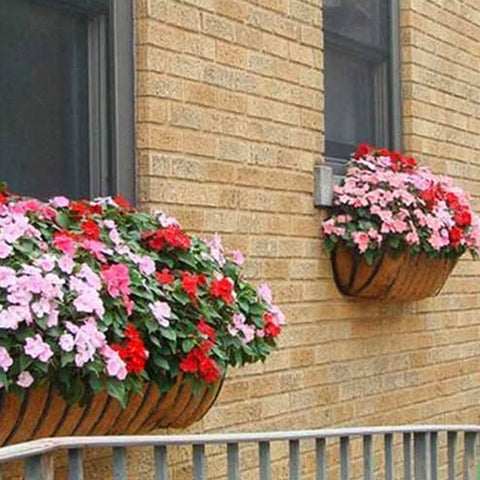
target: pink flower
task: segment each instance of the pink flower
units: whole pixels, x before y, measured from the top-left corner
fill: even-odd
[[[239,250],[233,250],[231,253],[233,261],[238,265],[241,266],[244,264],[245,260],[243,255],[241,251]]]
[[[354,242],[357,246],[360,252],[363,253],[367,250],[370,242],[370,238],[368,234],[364,232],[352,232],[351,236]]]
[[[117,352],[107,345],[104,345],[101,351],[102,356],[106,359],[106,368],[107,372],[110,377],[114,377],[120,380],[124,380],[127,376],[128,372],[125,363]]]
[[[95,240],[84,240],[82,243],[82,247],[86,250],[90,252],[97,260],[103,263],[107,261],[104,254],[110,254],[114,252],[107,248],[103,242]]]
[[[48,272],[52,270],[55,266],[55,259],[52,255],[46,254],[39,258],[33,263],[44,271]]]
[[[268,304],[272,304],[272,294],[270,289],[268,285],[262,284],[257,289],[258,294],[260,298]]]
[[[69,235],[60,233],[56,235],[55,234],[53,243],[55,247],[63,253],[72,257],[76,254],[76,247],[75,242]]]
[[[98,317],[102,318],[105,313],[105,309],[102,301],[97,291],[90,289],[80,294],[74,301],[73,304],[77,312],[92,313],[96,313]]]
[[[33,384],[34,380],[33,376],[27,371],[21,372],[17,379],[17,385],[23,388],[28,388]]]
[[[125,265],[121,264],[114,264],[109,267],[105,267],[100,274],[102,278],[107,284],[107,289],[109,293],[112,297],[118,297],[122,295],[130,295],[130,289],[129,287],[130,283],[129,270]]]
[[[13,250],[13,248],[5,242],[1,241],[0,242],[0,259],[4,259],[8,257],[9,257]]]
[[[210,249],[210,256],[222,267],[225,263],[225,259],[223,253],[223,248],[221,240],[222,239],[216,233],[214,237],[210,242],[207,243]]]
[[[335,221],[334,217],[323,222],[322,227],[323,227],[323,231],[325,235],[331,235],[334,233],[335,227]]]
[[[408,233],[407,234],[405,238],[406,242],[410,245],[414,245],[419,243],[420,239],[416,230],[417,229],[413,230]]]
[[[45,342],[44,342],[38,333],[35,337],[31,337],[27,338],[25,344],[24,349],[25,353],[31,357],[31,358],[38,359],[42,362],[46,363],[53,356],[53,352],[50,346]]]
[[[140,257],[138,263],[139,268],[142,273],[147,276],[151,275],[155,272],[156,268],[155,263],[151,257],[145,255]]]
[[[169,216],[163,212],[158,212],[157,214],[159,222],[160,223],[162,227],[166,228],[170,226],[179,226],[179,222],[173,217]]]
[[[51,199],[51,203],[54,207],[59,208],[64,208],[69,206],[69,201],[66,197],[62,196],[56,196]]]
[[[8,267],[0,266],[0,288],[6,288],[15,285],[17,281],[16,272],[12,268]]]
[[[67,274],[71,274],[73,270],[74,265],[74,261],[71,257],[67,255],[63,255],[63,256],[59,258],[57,262],[59,267],[61,271]]]
[[[234,314],[232,318],[232,325],[229,325],[228,328],[229,333],[233,336],[238,336],[239,333],[243,333],[241,339],[243,343],[247,344],[252,341],[255,337],[255,327],[245,323],[246,320],[244,314]]]
[[[0,368],[6,373],[13,364],[13,360],[6,349],[7,348],[1,347],[0,348]]]
[[[158,302],[151,303],[149,307],[152,313],[157,320],[159,324],[163,327],[167,328],[170,324],[168,319],[170,318],[171,313],[171,309],[167,302],[162,302],[156,301]]]
[[[75,343],[74,341],[74,337],[70,334],[67,333],[60,336],[59,340],[59,344],[62,350],[66,352],[71,352],[74,348]]]

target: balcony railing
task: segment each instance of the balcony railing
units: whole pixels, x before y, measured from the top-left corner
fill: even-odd
[[[480,426],[471,425],[430,425],[426,426],[404,426],[330,429],[303,431],[283,431],[264,433],[244,433],[201,435],[172,435],[89,437],[70,437],[46,439],[0,448],[0,468],[11,462],[21,460],[25,462],[25,480],[54,480],[53,453],[60,450],[68,450],[68,480],[84,480],[83,451],[92,448],[112,448],[112,474],[115,480],[127,479],[127,449],[131,447],[149,447],[154,449],[154,463],[152,470],[155,480],[169,480],[169,468],[167,457],[168,449],[180,445],[192,447],[193,480],[207,480],[206,468],[207,458],[204,447],[213,444],[226,446],[228,480],[239,480],[242,469],[239,452],[239,444],[257,444],[259,480],[277,480],[272,476],[270,447],[274,442],[288,442],[289,479],[301,480],[302,464],[301,445],[305,442],[313,442],[315,457],[315,470],[311,476],[317,480],[327,480],[327,474],[333,466],[327,462],[327,449],[338,449],[338,456],[334,456],[338,469],[339,480],[351,480],[353,473],[351,469],[351,445],[354,440],[362,443],[361,454],[363,466],[361,476],[366,480],[380,479],[395,480],[395,475],[406,480],[456,480],[463,475],[463,480],[474,480],[476,467],[476,448]],[[382,441],[381,468],[376,468],[374,462],[378,436]],[[442,471],[445,475],[439,476],[439,451],[443,452]]]

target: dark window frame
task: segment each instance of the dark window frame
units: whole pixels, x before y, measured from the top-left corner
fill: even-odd
[[[376,73],[375,117],[376,121],[375,130],[375,137],[379,140],[379,144],[386,140],[387,145],[396,150],[403,150],[401,67],[400,6],[400,0],[388,0],[388,60],[379,63]],[[315,206],[331,206],[333,186],[341,181],[343,169],[349,158],[325,157],[325,164],[315,166]],[[371,46],[366,47],[361,43],[324,30],[324,48],[328,45],[333,48],[337,47],[354,52],[356,56],[371,61],[382,60],[385,56],[385,52],[378,48]]]

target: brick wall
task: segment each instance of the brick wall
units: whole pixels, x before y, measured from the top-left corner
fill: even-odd
[[[321,214],[312,207],[313,164],[323,160],[323,50],[321,4],[320,0],[137,0],[138,130],[137,135],[140,202],[144,208],[164,208],[178,217],[187,229],[205,234],[221,233],[228,245],[246,251],[248,276],[255,282],[269,281],[289,320],[277,354],[263,364],[231,373],[216,407],[193,431],[310,428],[329,426],[428,422],[477,423],[480,388],[478,307],[478,265],[463,259],[440,297],[410,304],[383,305],[348,301],[338,294],[333,284],[329,263],[318,238]],[[475,195],[479,195],[480,161],[475,159],[480,149],[480,5],[477,0],[402,0],[404,127],[406,149],[438,169],[455,177]],[[276,479],[286,473],[284,462],[279,461]],[[274,456],[281,458],[287,451],[282,447]],[[255,465],[254,454],[246,457]],[[306,473],[313,467],[307,461]]]
[[[480,384],[479,265],[464,257],[439,297],[415,303],[387,305],[349,301],[341,297],[334,287],[329,264],[318,237],[321,213],[312,207],[313,164],[323,161],[323,50],[321,0],[136,0],[137,60],[137,135],[140,205],[147,209],[162,208],[177,216],[188,230],[206,235],[220,232],[229,246],[242,249],[247,255],[247,273],[254,282],[269,282],[289,319],[278,350],[266,363],[231,372],[215,408],[190,432],[320,428],[325,426],[425,423],[479,423]],[[473,193],[475,206],[480,206],[480,3],[476,0],[402,0],[404,128],[406,150],[453,177]],[[273,450],[275,480],[287,477],[285,444]],[[258,460],[253,448],[242,449],[242,461],[247,466],[244,479],[257,478],[254,468]],[[181,450],[171,458],[179,463],[172,479],[184,480],[189,471],[187,451]],[[131,478],[142,478],[149,466],[139,456],[131,465]],[[90,464],[91,478],[103,478],[109,467],[107,461]],[[310,445],[306,445],[304,478],[312,479],[313,459]],[[225,458],[219,454],[211,477],[225,473]],[[354,474],[360,471],[361,463],[354,463]],[[334,465],[337,453],[331,451],[330,460]]]

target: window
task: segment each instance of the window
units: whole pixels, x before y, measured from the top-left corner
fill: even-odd
[[[325,77],[325,147],[327,162],[336,174],[342,173],[343,166],[358,143],[362,142],[401,149],[400,77],[399,46],[399,12],[398,0],[324,0]]]
[[[7,181],[13,191],[45,198],[52,195],[63,194],[75,198],[120,193],[133,200],[135,188],[133,122],[133,24],[132,3],[128,0],[0,0],[0,93],[2,101],[0,111],[0,179]]]

